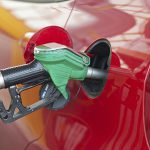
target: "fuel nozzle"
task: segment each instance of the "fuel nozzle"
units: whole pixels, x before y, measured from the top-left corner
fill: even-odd
[[[51,79],[55,85],[65,98],[68,99],[68,93],[66,89],[66,86],[69,80],[82,80],[82,81],[86,78],[97,79],[104,78],[106,74],[105,72],[99,69],[94,69],[96,68],[89,67],[90,63],[90,57],[84,53],[77,53],[75,52],[71,49],[67,47],[60,44],[54,43],[50,43],[41,46],[35,47],[34,51],[34,55],[35,59],[39,61],[43,66],[46,71],[48,72]]]
[[[68,41],[70,42],[69,37],[65,31],[61,28],[52,27],[42,30],[36,34],[36,41],[45,32],[52,30],[52,34],[55,29],[59,36],[54,38],[52,42],[44,42],[47,44],[33,44],[36,46],[34,48],[29,46],[29,50],[33,52],[28,55],[28,52],[25,56],[31,57],[26,60],[33,60],[26,64],[20,66],[16,66],[11,68],[7,68],[0,71],[0,89],[4,88],[8,88],[11,98],[11,103],[9,108],[7,111],[5,108],[2,101],[0,101],[0,118],[6,123],[10,123],[43,107],[47,107],[50,109],[60,109],[64,107],[68,102],[70,100],[69,93],[67,86],[69,80],[80,80],[84,89],[88,96],[95,98],[99,96],[104,86],[107,79],[107,75],[110,63],[111,54],[111,50],[109,42],[107,40],[103,39],[98,40],[91,45],[84,53],[79,53],[75,52],[72,48],[68,47],[69,44],[62,44]],[[21,92],[34,87],[41,84],[40,99],[35,103],[27,107],[23,106],[21,96]],[[58,37],[61,36],[69,39],[59,43],[58,41],[63,38]],[[15,108],[18,108],[19,112],[15,113]],[[34,36],[30,39],[34,40]],[[16,86],[20,84],[23,86]],[[32,57],[33,54],[34,59]]]

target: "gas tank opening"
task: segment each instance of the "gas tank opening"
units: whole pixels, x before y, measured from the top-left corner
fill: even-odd
[[[89,56],[90,54],[91,60],[90,67],[98,69],[105,71],[106,71],[106,77],[102,79],[85,79],[82,83],[82,85],[87,95],[91,98],[95,98],[99,96],[103,89],[105,85],[107,78],[107,76],[110,64],[111,54],[111,46],[109,41],[105,39],[99,39],[88,48],[86,52]]]

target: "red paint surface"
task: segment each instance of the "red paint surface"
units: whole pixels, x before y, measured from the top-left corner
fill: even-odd
[[[60,44],[65,45],[68,47],[73,48],[72,41],[69,35],[63,28],[56,26],[49,26],[51,27],[47,27],[42,29],[32,36],[27,45],[24,53],[24,57],[27,64],[28,63],[32,61],[33,61],[34,57],[33,53],[34,49],[34,47],[42,44],[51,43],[55,42]]]
[[[106,149],[137,149],[135,150],[149,149],[148,140],[149,142],[149,136],[147,138],[146,133],[149,135],[149,117],[149,107],[147,112],[145,108],[150,106],[145,105],[145,98],[149,104],[150,97],[149,88],[149,83],[147,83],[147,93],[145,97],[145,82],[142,77],[145,75],[142,71],[138,72],[139,76],[137,78],[135,73],[127,69],[123,69],[117,66],[111,66],[110,72],[106,86],[102,94],[96,99],[92,100],[88,98],[85,94],[83,90],[81,90],[77,98],[71,101],[69,105],[63,110],[50,113],[50,118],[49,123],[45,131],[45,135],[47,140],[48,147],[54,150],[71,150],[84,149],[88,150],[95,149],[93,150]],[[75,95],[78,87],[81,86],[77,83],[73,83],[70,85],[71,93]],[[150,63],[148,62],[144,68],[145,72],[146,73]],[[43,113],[44,117],[47,118],[48,111],[46,109]],[[133,60],[136,61],[136,59]]]
[[[138,34],[140,37],[132,39],[127,38],[125,32],[136,26],[136,16],[140,12],[134,12],[133,15],[121,10],[127,6],[133,7],[132,2],[130,3],[126,2],[125,6],[123,5],[118,8],[105,7],[111,4],[107,1],[92,1],[94,0],[82,1],[78,0],[74,11],[79,10],[90,14],[97,19],[91,25],[89,17],[89,23],[81,24],[77,27],[74,27],[70,25],[72,21],[71,17],[67,25],[67,30],[70,34],[73,40],[75,50],[79,51],[88,46],[98,38],[104,37],[110,39],[114,49],[112,57],[111,67],[109,73],[106,85],[101,95],[97,98],[93,100],[89,99],[85,94],[82,88],[76,98],[76,94],[80,86],[80,82],[70,82],[69,85],[72,98],[69,104],[61,111],[51,111],[44,109],[42,112],[44,124],[42,135],[32,143],[30,145],[28,149],[32,149],[37,143],[37,147],[42,147],[40,140],[43,136],[45,139],[45,146],[47,149],[58,150],[134,150],[145,150],[149,149],[150,137],[150,36],[149,23],[148,19],[143,19],[142,26],[136,33],[128,33],[132,35]],[[143,10],[149,7],[149,0],[144,0],[140,10]],[[18,133],[9,133],[18,137],[23,132],[19,129]],[[119,35],[122,38],[118,41],[113,40],[112,38]],[[113,45],[114,41],[119,43],[117,47]],[[19,139],[24,142],[23,134]],[[21,147],[22,142],[18,142],[18,147]],[[44,37],[39,42],[44,42],[42,41],[48,38]],[[14,147],[12,143],[10,143],[10,148]],[[71,8],[73,4],[71,2],[69,8]],[[5,137],[11,137],[8,133]],[[9,129],[5,125],[5,130]],[[124,41],[124,45],[120,44]],[[139,7],[135,5],[134,8]],[[46,149],[45,147],[40,149]],[[2,126],[0,129],[3,130]]]
[[[143,45],[143,53],[138,52],[138,44],[135,39],[134,44],[134,49],[131,53],[137,52],[138,55],[131,56],[130,53],[122,53],[121,51],[117,52],[115,56],[113,55],[112,61],[107,83],[103,92],[97,99],[92,100],[87,97],[82,88],[77,98],[69,103],[62,111],[50,112],[50,119],[45,131],[48,147],[54,150],[102,150],[123,150],[131,150],[135,149],[138,150],[149,149],[149,127],[150,129],[149,104],[150,97],[149,88],[149,83],[147,83],[149,76],[150,56],[150,52],[144,54],[145,60],[138,57],[146,51],[147,47]],[[87,46],[93,42],[88,36],[88,31],[91,29],[103,37],[110,37],[124,32],[134,26],[135,22],[134,17],[119,10],[115,9],[106,10],[99,13],[94,13],[92,7],[102,4],[98,2],[89,1],[89,3],[83,1],[84,5],[77,5],[78,8],[92,14],[97,18],[97,22],[91,25],[81,25],[81,27],[76,29],[72,29],[68,27],[68,30],[71,34],[75,43],[75,49],[79,49],[86,45]],[[77,90],[81,83],[70,83],[70,90],[73,95],[76,95]],[[124,62],[128,67],[125,69],[120,66],[118,62],[117,56],[118,55],[120,60]],[[145,27],[145,35],[147,39],[149,35],[148,23]],[[43,111],[44,118],[47,118],[48,110]],[[145,85],[146,87],[146,98],[145,96]],[[146,99],[148,106],[144,103]],[[145,107],[148,107],[147,111]]]

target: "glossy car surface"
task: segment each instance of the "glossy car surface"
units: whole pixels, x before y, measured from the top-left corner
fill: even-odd
[[[111,41],[113,53],[107,82],[103,91],[99,97],[95,99],[91,99],[87,97],[79,82],[72,80],[69,84],[71,95],[71,101],[63,110],[57,111],[50,111],[45,108],[32,114],[9,125],[0,122],[0,150],[12,150],[10,149],[21,150],[25,149],[32,150],[100,150],[145,150],[149,149],[150,139],[150,0],[139,1],[125,0],[121,1],[117,0],[104,1],[88,0],[84,1],[80,0],[55,3],[36,4],[11,1],[3,1],[0,2],[0,43],[1,47],[0,62],[0,67],[3,68],[25,63],[23,56],[23,48],[25,47],[26,41],[23,34],[30,32],[34,32],[46,26],[57,25],[65,28],[72,37],[75,51],[85,51],[89,45],[99,38],[106,38]],[[25,105],[35,102],[38,98],[38,88],[32,90],[26,91],[23,95]],[[8,107],[10,99],[6,90],[0,90],[0,97]]]

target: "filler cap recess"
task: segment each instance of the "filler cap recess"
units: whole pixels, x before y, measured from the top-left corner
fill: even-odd
[[[98,97],[101,93],[104,87],[107,80],[108,72],[110,66],[111,54],[111,46],[109,41],[105,39],[99,39],[90,46],[89,47],[86,51],[86,52],[90,57],[91,55],[90,63],[89,67],[90,67],[101,70],[105,72],[105,78],[97,79],[85,79],[82,83],[82,85],[85,91],[88,96],[94,99],[94,98]]]

